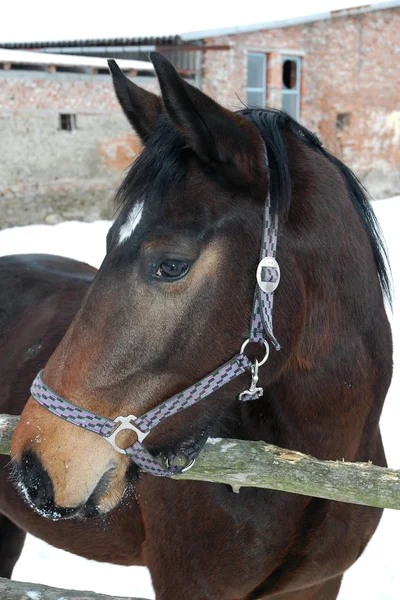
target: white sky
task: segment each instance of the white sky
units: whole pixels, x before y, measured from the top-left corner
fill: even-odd
[[[368,3],[364,0],[197,0],[9,0],[3,0],[0,24],[0,42],[15,41],[35,41],[121,37],[168,34],[230,26],[265,22],[330,11]]]

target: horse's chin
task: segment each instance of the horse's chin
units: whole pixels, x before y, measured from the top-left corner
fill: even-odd
[[[85,519],[96,517],[104,517],[115,510],[116,511],[124,506],[130,499],[134,492],[134,485],[138,478],[138,467],[132,462],[125,472],[124,480],[123,481],[118,477],[115,482],[112,477],[106,477],[100,481],[96,488],[88,499],[79,509],[75,516],[76,518]]]

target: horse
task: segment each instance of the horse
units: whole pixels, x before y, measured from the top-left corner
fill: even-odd
[[[97,274],[89,267],[63,259],[40,257],[9,257],[0,261],[2,287],[1,412],[22,413],[12,441],[11,473],[2,469],[0,575],[10,576],[26,530],[56,546],[94,560],[149,567],[157,600],[252,600],[264,598],[287,600],[333,600],[338,594],[343,574],[360,556],[380,521],[380,509],[270,490],[243,487],[237,494],[227,485],[171,479],[171,468],[199,450],[208,436],[260,440],[328,460],[367,461],[386,466],[378,421],[392,375],[392,340],[384,303],[390,302],[390,280],[383,241],[366,193],[350,169],[326,150],[316,136],[280,110],[246,107],[236,112],[228,111],[182,78],[163,55],[150,54],[160,84],[161,98],[135,85],[110,61],[114,87],[124,114],[144,144],[116,195],[118,214],[108,234],[106,256]],[[244,368],[186,408],[181,405],[140,440],[144,417],[171,405],[234,358]],[[261,343],[248,334],[257,293],[265,294],[269,328]],[[107,437],[61,414],[65,409],[109,428]],[[274,255],[260,261],[266,223],[277,239]],[[158,474],[141,464],[138,446],[154,464],[164,465]],[[265,291],[258,273],[273,272]],[[30,384],[39,370],[44,369],[30,390]]]

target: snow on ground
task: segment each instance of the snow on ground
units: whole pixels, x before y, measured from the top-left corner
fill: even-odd
[[[29,535],[24,550],[14,572],[14,580],[37,582],[73,589],[90,590],[112,595],[126,595],[152,599],[154,595],[148,571],[142,567],[125,567],[96,563],[53,548]],[[400,536],[400,511],[386,510],[377,532],[361,558],[346,574],[338,600],[397,600],[400,596],[400,571],[398,567],[398,540]],[[105,250],[105,239],[110,223],[103,221],[91,223],[68,222],[53,226],[37,225],[9,229],[0,232],[0,255],[31,252],[43,252],[67,256],[87,262],[98,267],[102,260]],[[381,422],[383,437],[389,465],[400,469],[400,448],[398,432],[400,427],[400,299],[394,299],[394,316],[390,315],[394,337],[394,358],[395,368],[393,380],[385,405]],[[389,251],[394,283],[400,285],[400,238],[398,228],[400,221],[400,196],[375,202],[374,207],[383,229]]]
[[[98,221],[90,223],[71,221],[53,225],[33,225],[22,227],[15,227],[0,231],[0,255],[28,253],[49,253],[64,256],[85,262],[98,268],[102,262],[106,249],[106,235],[111,225],[111,221]]]

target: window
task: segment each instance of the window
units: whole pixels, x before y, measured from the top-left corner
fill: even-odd
[[[247,89],[246,87],[247,96],[246,101],[247,105],[255,107],[255,106],[264,108],[266,99],[266,55],[262,53],[248,53],[247,58]]]
[[[351,117],[351,113],[339,113],[337,114],[336,125],[337,129],[342,130],[346,129],[350,124]]]
[[[294,119],[299,120],[300,116],[300,58],[296,57],[283,57],[282,68],[282,109],[294,118]]]
[[[60,129],[65,131],[69,131],[69,132],[76,129],[77,128],[76,123],[76,115],[74,114],[60,114],[59,117]]]

